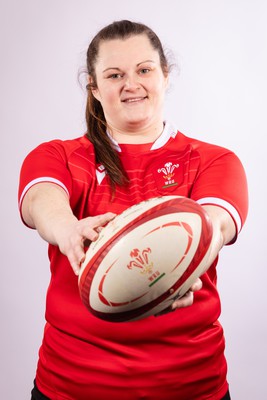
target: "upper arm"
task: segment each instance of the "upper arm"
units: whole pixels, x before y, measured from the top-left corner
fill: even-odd
[[[31,208],[38,198],[39,203],[43,199],[51,200],[48,199],[55,195],[52,201],[60,200],[62,195],[67,202],[71,194],[72,186],[72,181],[69,169],[67,167],[67,161],[63,146],[57,141],[51,141],[53,142],[43,143],[29,153],[25,159],[21,167],[18,194],[18,198],[20,211],[23,222],[30,227],[34,227],[34,221],[32,221],[31,212]]]

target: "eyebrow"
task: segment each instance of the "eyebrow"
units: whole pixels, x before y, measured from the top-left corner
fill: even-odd
[[[115,70],[120,71],[120,68],[116,67],[109,67],[107,68],[102,71],[103,73],[109,70]],[[139,62],[137,65],[137,67],[144,63],[150,62],[155,64],[155,61],[151,60],[144,60],[146,61]]]
[[[144,63],[148,62],[155,63],[155,61],[151,60],[147,60],[143,61],[137,64],[137,66],[139,66]]]

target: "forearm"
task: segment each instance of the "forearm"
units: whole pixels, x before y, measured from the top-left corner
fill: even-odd
[[[98,236],[99,229],[114,218],[115,214],[111,213],[107,213],[92,217],[87,217],[79,220],[74,216],[69,204],[68,196],[62,188],[54,184],[46,183],[41,183],[32,187],[25,196],[22,206],[22,215],[25,222],[31,227],[36,229],[42,238],[51,244],[58,246],[62,254],[66,255],[76,275],[78,275],[81,262],[85,255],[84,244],[85,240],[94,241]]]
[[[42,183],[32,187],[25,196],[22,206],[22,215],[25,222],[31,227],[36,229],[42,238],[51,244],[58,245],[58,239],[66,227],[77,222],[77,218],[74,216],[70,207],[68,197],[64,190],[55,184],[46,183]]]
[[[213,228],[213,235],[210,252],[209,258],[207,264],[207,270],[212,263],[213,263],[222,247],[231,241],[235,237],[236,233],[236,229],[235,224],[232,218],[228,212],[222,208],[217,206],[208,205],[203,207],[208,214],[211,220]]]

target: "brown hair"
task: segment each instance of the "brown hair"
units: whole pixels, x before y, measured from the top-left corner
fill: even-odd
[[[128,177],[121,165],[118,153],[115,149],[114,145],[106,133],[107,125],[101,104],[93,95],[91,89],[97,87],[95,68],[99,50],[100,42],[115,39],[126,39],[132,36],[146,34],[153,48],[158,51],[162,70],[165,75],[169,72],[168,63],[161,43],[158,37],[150,28],[143,24],[124,20],[120,21],[115,21],[98,32],[91,42],[87,51],[87,72],[91,80],[87,87],[88,93],[86,109],[87,136],[94,146],[96,155],[96,161],[104,166],[109,177],[111,186],[114,190],[116,185],[123,185],[128,183]]]

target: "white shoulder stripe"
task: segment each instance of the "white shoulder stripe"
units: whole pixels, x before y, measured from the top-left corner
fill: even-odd
[[[25,195],[29,189],[33,186],[38,183],[44,182],[48,182],[56,184],[62,187],[66,192],[69,197],[69,192],[65,185],[60,181],[54,178],[50,177],[41,177],[36,179],[35,179],[28,183],[25,187],[20,197],[19,202],[20,207],[21,205],[21,203]]]
[[[240,216],[238,212],[231,204],[224,200],[219,198],[213,197],[205,197],[207,198],[202,198],[196,201],[201,205],[209,205],[207,204],[215,205],[219,206],[227,210],[234,220],[236,224],[238,234],[240,232],[242,225]]]

